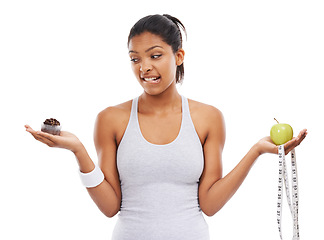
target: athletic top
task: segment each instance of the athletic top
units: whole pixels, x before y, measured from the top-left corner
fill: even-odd
[[[113,233],[112,240],[209,240],[208,226],[202,214],[198,200],[198,183],[204,167],[204,160],[201,142],[195,129],[190,115],[188,101],[185,97],[181,96],[182,100],[182,120],[180,130],[175,140],[168,144],[160,145],[148,142],[143,136],[140,129],[138,119],[138,97],[133,100],[129,122],[117,151],[117,165],[120,179],[122,196],[121,207]]]

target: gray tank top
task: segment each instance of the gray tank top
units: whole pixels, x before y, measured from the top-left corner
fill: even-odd
[[[209,240],[209,231],[198,202],[198,183],[204,167],[203,149],[199,138],[196,132],[190,114],[188,100],[182,96],[182,120],[180,130],[175,140],[168,144],[162,145],[153,144],[147,141],[143,136],[140,129],[138,119],[138,97],[133,100],[129,122],[117,151],[117,165],[121,184],[122,200],[120,210],[113,234],[112,240]]]

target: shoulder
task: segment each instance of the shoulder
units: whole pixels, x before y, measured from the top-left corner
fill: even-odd
[[[211,105],[200,102],[190,99],[188,99],[189,105],[190,113],[193,118],[197,118],[205,122],[214,122],[223,121],[223,115],[221,111],[217,108]]]
[[[130,115],[132,100],[130,100],[128,101],[114,106],[110,106],[99,112],[96,119],[102,122],[107,122],[107,121],[111,123],[115,122],[116,120],[120,120],[124,118],[128,115]]]
[[[188,99],[189,104],[190,114],[196,130],[198,134],[203,145],[206,143],[207,139],[219,138],[222,142],[225,137],[225,127],[224,118],[222,112],[217,108],[211,105]]]
[[[126,128],[129,118],[131,110],[132,103],[132,99],[128,101],[114,106],[110,106],[104,109],[100,112],[98,114],[96,120],[96,125],[95,127],[97,131],[109,132],[113,132],[115,136],[117,132],[124,128]]]

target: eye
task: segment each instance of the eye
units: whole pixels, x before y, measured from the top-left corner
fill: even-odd
[[[162,55],[163,54],[154,54],[156,55],[152,55],[151,58],[154,59],[160,58]]]
[[[136,63],[140,60],[137,58],[131,58],[130,61],[134,63]]]

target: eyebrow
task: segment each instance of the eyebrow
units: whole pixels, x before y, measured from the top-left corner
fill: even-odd
[[[155,48],[162,48],[163,50],[163,47],[158,45],[155,45],[151,47],[146,50],[145,51],[145,52],[149,52],[151,50]],[[129,53],[139,53],[137,51],[131,50],[130,49]]]

